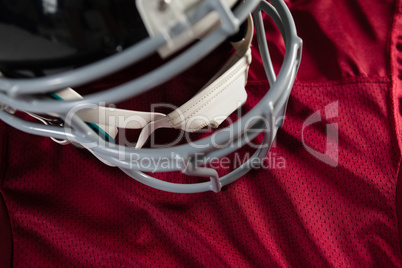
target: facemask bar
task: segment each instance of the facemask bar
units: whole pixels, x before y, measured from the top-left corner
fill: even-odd
[[[226,39],[229,35],[235,33],[228,33],[226,29],[232,27],[222,24],[219,28],[191,48],[184,52],[181,56],[176,58],[164,65],[142,77],[103,92],[84,96],[85,101],[67,101],[62,103],[54,101],[38,101],[29,96],[24,96],[24,101],[19,101],[17,96],[22,95],[54,92],[69,87],[75,87],[95,80],[134,64],[144,59],[154,53],[160,47],[164,46],[167,41],[162,35],[157,35],[119,53],[114,56],[75,70],[69,71],[59,74],[33,79],[18,79],[0,78],[0,92],[6,92],[0,95],[0,103],[7,103],[17,109],[37,113],[43,112],[48,113],[65,113],[74,106],[83,103],[87,103],[96,104],[106,99],[111,103],[116,103],[135,96],[166,81],[185,70],[209,53]],[[258,4],[259,0],[250,0],[241,4],[234,12],[238,24],[246,20],[248,13],[255,9]],[[209,0],[211,8],[216,7],[215,0]],[[228,15],[222,14],[221,17],[228,17]],[[215,12],[224,12],[222,9]]]
[[[140,158],[147,157],[156,159],[160,157],[170,157],[173,151],[175,156],[185,162],[193,157],[197,153],[204,153],[206,157],[215,155],[222,156],[239,149],[227,147],[212,152],[212,148],[196,148],[190,145],[184,145],[171,148],[153,150],[149,149],[136,150],[113,144],[100,144],[98,137],[83,121],[76,117],[72,118],[70,133],[64,133],[52,126],[42,126],[41,131],[30,122],[23,123],[21,119],[12,118],[12,115],[4,115],[5,111],[0,111],[0,118],[12,125],[21,124],[23,130],[32,133],[47,136],[53,136],[60,139],[69,138],[74,138],[81,143],[94,144],[92,150],[100,157],[117,165],[126,173],[137,180],[152,187],[166,191],[191,193],[212,190],[218,191],[220,187],[229,184],[246,173],[251,167],[250,162],[256,157],[265,157],[280,124],[276,124],[275,119],[281,116],[284,111],[299,64],[301,55],[301,40],[297,37],[294,23],[286,6],[280,0],[271,0],[275,8],[265,2],[261,2],[260,8],[274,18],[285,39],[286,51],[283,65],[275,82],[271,86],[270,90],[258,105],[241,119],[232,125],[234,140],[240,140],[242,145],[246,144],[245,133],[240,129],[256,130],[251,135],[250,139],[258,135],[263,129],[267,129],[263,144],[254,154],[252,158],[247,162],[229,174],[220,178],[216,186],[217,175],[210,169],[201,168],[193,167],[190,171],[184,170],[180,167],[176,169],[163,169],[158,166],[157,172],[176,170],[181,170],[186,173],[198,175],[202,174],[212,177],[213,183],[209,182],[194,184],[177,184],[160,181],[139,171],[151,171],[139,166],[137,170],[130,169],[130,163],[120,161],[118,157],[130,157],[130,154],[137,154]],[[215,133],[210,137],[197,141],[194,145],[210,144],[212,137],[218,143],[224,143],[231,139],[225,131]],[[28,97],[27,101],[15,100],[11,105],[20,103],[24,107],[35,107],[35,102]],[[199,47],[207,39],[206,44],[222,34],[218,30],[199,43]],[[263,115],[266,120],[257,120],[255,124],[247,126],[246,122],[251,119]],[[240,21],[244,20],[247,14],[236,10],[235,15]],[[99,101],[100,94],[89,95],[90,103]],[[0,94],[0,102],[8,103],[10,97]],[[263,57],[265,68],[271,66],[269,57]],[[128,89],[123,86],[112,89],[110,93]],[[80,104],[82,102],[67,102],[66,106]],[[255,20],[256,27],[262,27],[261,21]],[[47,108],[57,108],[46,102]],[[259,38],[265,42],[265,32],[264,36]],[[261,35],[262,30],[257,30],[257,34]],[[248,1],[242,5],[253,3]],[[88,102],[87,96],[83,104]],[[106,95],[101,95],[103,101]],[[139,83],[135,79],[132,83]],[[271,78],[270,84],[275,80]],[[58,108],[59,112],[64,109]],[[62,105],[59,101],[57,105]],[[160,67],[157,71],[161,71]],[[134,95],[130,92],[130,96]]]
[[[265,135],[264,140],[260,147],[249,160],[237,169],[233,171],[229,174],[220,178],[217,186],[217,173],[212,169],[202,167],[196,168],[192,167],[192,170],[182,170],[185,174],[196,175],[213,176],[209,182],[194,184],[178,184],[161,181],[139,171],[152,171],[153,167],[149,169],[145,169],[139,165],[134,168],[130,167],[126,162],[120,162],[112,157],[104,155],[109,161],[114,161],[114,164],[121,166],[123,171],[130,176],[143,183],[152,187],[166,191],[190,193],[212,190],[217,191],[223,186],[229,184],[246,173],[251,169],[251,162],[257,158],[261,159],[265,157],[273,141],[277,131],[282,121],[276,122],[275,119],[281,117],[286,105],[300,61],[301,54],[301,41],[296,35],[294,27],[287,28],[283,25],[286,43],[286,52],[283,66],[278,76],[277,82],[273,85],[268,94],[263,99],[260,104],[245,116],[233,125],[233,129],[242,129],[247,128],[246,125],[242,125],[254,116],[262,115],[262,119],[257,121],[249,130],[254,130],[249,139],[256,137],[261,131],[265,129]],[[176,157],[184,163],[191,163],[192,156],[187,154],[191,151],[193,154],[194,148],[186,148],[186,146],[178,146],[167,150],[177,152]],[[230,153],[236,150],[236,148],[226,147],[205,154],[205,159],[213,157],[221,157]],[[266,11],[274,12],[271,5],[261,2],[262,8]],[[247,144],[244,133],[238,137],[242,145]],[[144,157],[152,157],[151,149],[146,149],[144,154],[140,154]],[[105,147],[97,147],[93,150],[105,153]],[[225,131],[214,133],[215,140],[219,140],[218,136]],[[270,93],[277,96],[276,100],[268,97]],[[136,151],[127,151],[125,157]],[[269,66],[269,62],[265,62],[265,66]],[[162,153],[163,150],[158,149],[158,153]],[[278,20],[278,23],[282,24],[282,20]],[[170,172],[178,169],[169,169]],[[239,128],[235,125],[242,124]],[[223,143],[226,138],[221,138]],[[168,171],[160,169],[157,171]],[[261,26],[261,31],[265,34]],[[279,84],[281,80],[283,84]]]
[[[59,117],[65,117],[70,110],[78,106],[90,108],[106,100],[110,103],[115,103],[139,94],[170,79],[181,72],[186,69],[211,51],[228,37],[227,29],[223,30],[223,25],[211,34],[195,45],[181,56],[160,67],[147,75],[120,86],[110,89],[106,91],[85,96],[86,99],[65,101],[62,102],[54,100],[40,100],[35,96],[25,95],[31,93],[55,92],[58,87],[64,88],[67,85],[79,85],[91,81],[129,65],[138,61],[138,57],[142,58],[156,51],[158,47],[166,43],[163,39],[161,42],[161,36],[146,40],[141,43],[114,56],[91,65],[60,74],[44,77],[32,79],[18,79],[0,78],[0,109],[4,109],[8,107],[14,107],[11,109],[24,111],[32,113],[40,113],[59,114]],[[241,4],[235,9],[234,14],[237,20],[239,24],[248,17],[248,13],[255,9],[258,4],[259,0],[250,0]],[[20,125],[24,122],[16,119],[15,123],[12,122],[12,117],[4,116],[9,123],[18,128],[23,128],[30,133],[41,133],[42,136],[51,136],[55,133],[54,129],[46,134],[46,128],[40,131],[37,130],[43,126],[31,127],[25,127]],[[210,1],[212,9],[215,5],[215,0],[201,2],[204,6]],[[16,94],[24,94],[15,98],[9,97]]]

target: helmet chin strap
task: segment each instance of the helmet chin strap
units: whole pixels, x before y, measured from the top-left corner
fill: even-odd
[[[153,131],[159,128],[172,128],[181,129],[189,132],[193,132],[207,126],[211,126],[216,128],[232,113],[238,108],[244,104],[247,98],[247,94],[245,87],[247,80],[249,66],[251,63],[251,51],[250,47],[253,33],[253,22],[249,16],[247,33],[244,39],[238,42],[232,44],[236,52],[209,82],[192,98],[184,104],[166,116],[149,123],[141,132],[136,148],[141,148]]]
[[[145,143],[150,135],[158,128],[171,128],[180,129],[189,132],[194,132],[206,126],[218,127],[226,118],[238,108],[245,103],[247,96],[245,88],[247,79],[249,66],[251,62],[251,51],[250,47],[254,29],[251,15],[248,19],[248,26],[246,34],[242,41],[231,43],[236,52],[225,64],[195,96],[175,110],[168,114],[127,110],[94,105],[90,107],[86,106],[70,111],[67,117],[78,116],[84,121],[93,126],[101,132],[104,133],[113,140],[117,136],[118,128],[133,129],[142,129],[138,140],[136,144],[136,148],[141,148]],[[72,89],[68,88],[52,94],[56,99],[65,100],[71,100],[83,98],[82,96]],[[104,161],[100,159],[104,164],[113,165]]]

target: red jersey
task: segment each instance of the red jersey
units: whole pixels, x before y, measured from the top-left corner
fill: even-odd
[[[402,4],[400,0],[316,0],[312,1],[288,0],[287,4],[292,12],[299,35],[304,41],[302,62],[289,102],[284,126],[279,130],[275,145],[270,151],[265,167],[251,171],[219,193],[177,194],[155,190],[128,177],[118,169],[106,166],[86,151],[70,146],[60,146],[47,138],[29,135],[0,122],[0,263],[6,267],[12,264],[17,267],[46,266],[181,266],[189,267],[219,266],[342,266],[356,267],[379,266],[402,266],[400,235],[402,216],[402,178],[400,174],[402,135],[401,107],[402,89]],[[202,68],[202,63],[157,90],[122,105],[140,110],[145,99],[181,103],[190,98],[213,73],[211,68]],[[255,42],[245,110],[254,106],[266,90],[267,84],[257,47]],[[267,37],[276,70],[280,67],[284,48],[278,31],[266,16]],[[205,66],[211,66],[228,56],[224,45],[203,61]],[[125,80],[132,70],[127,70],[114,76],[110,84],[95,85],[90,87],[107,86]],[[183,179],[180,173],[166,173],[158,176],[167,180]],[[317,120],[310,121],[312,114]]]

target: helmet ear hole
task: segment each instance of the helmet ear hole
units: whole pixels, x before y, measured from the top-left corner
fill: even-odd
[[[247,32],[248,24],[248,20],[245,20],[240,26],[238,32],[235,34],[229,37],[228,37],[227,41],[232,42],[238,42],[242,40],[245,36]]]

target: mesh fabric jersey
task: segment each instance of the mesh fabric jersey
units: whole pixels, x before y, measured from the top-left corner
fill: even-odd
[[[400,0],[312,0],[287,0],[287,4],[292,12],[300,36],[304,42],[302,63],[289,101],[285,124],[278,132],[276,141],[267,158],[267,167],[252,171],[219,193],[177,194],[162,192],[138,183],[115,168],[105,166],[88,152],[72,146],[61,146],[46,138],[29,135],[0,123],[0,266],[30,267],[41,266],[184,266],[189,267],[212,266],[340,266],[344,267],[401,266],[400,231],[402,219],[402,178],[400,174],[402,136],[400,99],[402,95],[402,4]],[[227,57],[227,46],[223,45],[198,65],[171,81],[139,97],[121,104],[127,108],[149,110],[149,103],[162,101],[179,105],[191,97]],[[243,112],[254,106],[266,91],[267,83],[255,43],[248,89],[248,100]],[[272,22],[266,18],[267,37],[276,69],[280,67],[284,46],[278,31],[271,26]],[[129,68],[109,79],[88,85],[84,90],[93,90],[121,83],[137,71]],[[338,164],[332,167],[306,150],[327,153]],[[338,147],[327,147],[327,127],[337,132]],[[187,179],[179,173],[169,173],[158,177],[171,181],[183,182]],[[322,120],[308,126],[305,121],[318,110]],[[177,131],[156,132],[164,139]],[[155,64],[152,59],[142,63],[144,69]],[[241,158],[248,155],[244,150]]]

